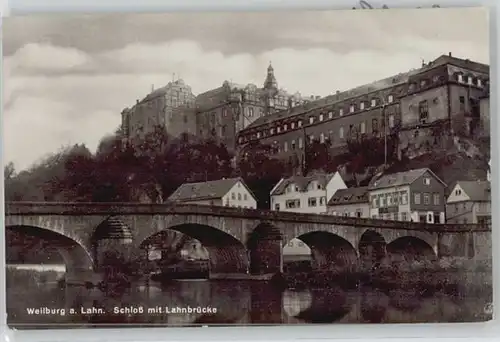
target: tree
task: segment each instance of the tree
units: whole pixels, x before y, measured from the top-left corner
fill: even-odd
[[[4,181],[8,181],[15,177],[15,167],[13,163],[14,162],[9,162],[8,164],[4,166]]]

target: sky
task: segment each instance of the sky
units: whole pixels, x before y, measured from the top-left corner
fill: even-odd
[[[114,132],[120,125],[122,110],[148,94],[153,87],[158,88],[179,77],[190,85],[195,95],[220,86],[226,80],[242,84],[253,83],[262,87],[268,64],[272,63],[279,86],[292,93],[324,96],[420,67],[423,61],[427,62],[449,52],[458,57],[489,64],[489,16],[486,8],[412,9],[250,12],[139,14],[37,15],[10,17],[3,22],[3,114],[4,164],[13,161],[17,171],[25,169],[48,154],[70,144],[83,143],[94,151],[101,138]]]

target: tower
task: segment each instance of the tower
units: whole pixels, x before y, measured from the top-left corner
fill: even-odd
[[[278,88],[277,82],[274,74],[274,70],[270,61],[270,63],[267,69],[267,76],[264,83],[264,89],[273,90],[277,90]]]

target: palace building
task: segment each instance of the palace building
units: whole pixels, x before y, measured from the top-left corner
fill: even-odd
[[[262,88],[253,84],[239,85],[225,80],[221,86],[198,95],[195,102],[197,126],[197,135],[203,139],[214,139],[223,144],[230,150],[234,150],[237,145],[236,137],[240,132],[258,119],[269,116],[276,112],[302,105],[307,102],[316,99],[315,97],[303,98],[300,93],[290,94],[279,88],[271,63],[267,70],[267,74]]]
[[[238,147],[241,152],[252,142],[259,141],[263,144],[274,146],[276,157],[291,160],[303,160],[305,142],[315,140],[322,142],[329,140],[334,154],[346,152],[347,140],[363,136],[382,136],[392,130],[399,132],[401,146],[410,149],[414,140],[420,135],[427,135],[426,130],[438,122],[447,123],[451,130],[459,130],[468,135],[475,135],[475,129],[480,127],[482,119],[480,102],[489,97],[489,66],[468,60],[454,57],[450,54],[442,56],[416,69],[349,90],[324,97],[308,103],[282,110],[257,118],[241,131],[238,137]]]

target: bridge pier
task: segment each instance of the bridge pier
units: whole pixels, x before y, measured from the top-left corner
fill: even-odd
[[[283,309],[283,291],[269,283],[256,282],[251,284],[251,301],[249,318],[251,323],[256,324],[279,324],[283,323],[284,310]]]
[[[282,239],[262,238],[249,248],[250,262],[250,272],[252,275],[275,274],[282,273],[283,271]]]

